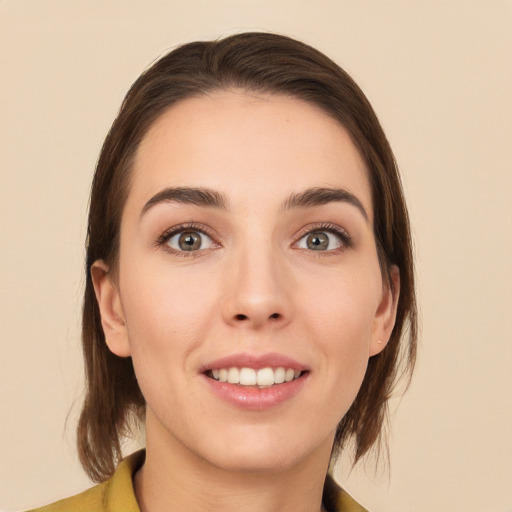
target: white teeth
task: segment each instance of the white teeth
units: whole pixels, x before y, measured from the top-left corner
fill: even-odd
[[[211,371],[211,377],[221,382],[226,382],[232,384],[238,384],[246,386],[257,386],[261,388],[269,387],[275,384],[281,384],[284,382],[289,382],[299,377],[302,372],[291,368],[286,369],[282,367],[275,368],[267,367],[257,370],[245,367],[241,368],[233,367],[228,368],[216,369]]]
[[[238,368],[234,367],[230,368],[229,368],[227,376],[227,382],[233,384],[235,384],[240,382],[240,372]]]
[[[288,382],[294,379],[295,375],[295,371],[292,369],[287,369],[286,372],[285,377],[285,381]]]
[[[246,385],[250,386],[252,385],[256,385],[257,383],[256,371],[254,369],[250,368],[242,368],[240,371],[240,376],[239,383],[242,385]]]
[[[265,368],[258,370],[257,375],[257,382],[258,386],[270,386],[274,384],[275,382],[274,372],[271,368],[267,367],[269,368]]]
[[[286,371],[283,367],[280,367],[275,370],[274,375],[275,382],[276,384],[280,384],[284,382],[285,381],[285,377]]]

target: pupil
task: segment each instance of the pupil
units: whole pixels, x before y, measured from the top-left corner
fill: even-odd
[[[328,236],[324,233],[317,233],[309,235],[307,240],[307,244],[310,249],[315,250],[322,250],[327,249],[329,241]]]
[[[179,245],[181,249],[187,251],[196,250],[200,248],[201,242],[200,236],[195,233],[189,233],[183,233],[180,237],[179,241]]]

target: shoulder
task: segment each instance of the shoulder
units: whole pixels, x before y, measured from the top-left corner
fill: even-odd
[[[67,498],[46,506],[29,511],[30,512],[99,512],[105,510],[107,510],[104,505],[107,483],[105,482],[77,495]]]
[[[122,461],[112,477],[108,480],[84,492],[43,507],[31,510],[27,512],[107,512],[111,511],[140,512],[133,487],[133,476],[143,463],[145,455],[143,450],[131,455]],[[329,512],[369,512],[358,504],[351,496],[338,486],[334,480],[328,475],[325,482],[323,497],[324,505]]]
[[[121,510],[124,512],[140,512],[135,496],[133,485],[133,475],[142,464],[145,456],[144,450],[133,454],[123,460],[119,465],[112,477],[108,480],[84,492],[43,507],[31,510],[27,512],[105,512],[113,510]]]
[[[324,485],[323,502],[325,507],[328,512],[369,512],[365,508],[360,505],[345,491],[336,483],[332,477],[328,474]]]

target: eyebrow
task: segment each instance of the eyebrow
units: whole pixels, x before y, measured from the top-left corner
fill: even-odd
[[[228,202],[225,195],[217,191],[207,188],[185,187],[170,187],[159,192],[148,200],[141,212],[141,217],[148,211],[155,206],[162,203],[175,202],[209,208],[224,210],[228,211]],[[361,202],[355,195],[343,188],[314,187],[305,190],[299,193],[292,193],[283,203],[281,209],[283,211],[324,205],[333,202],[344,202],[356,207],[368,222],[369,216]]]
[[[342,188],[334,188],[317,187],[310,188],[302,192],[290,195],[283,204],[283,210],[299,208],[305,208],[324,205],[333,202],[342,202],[347,203],[357,208],[366,220],[369,221],[369,216],[360,200],[353,194],[347,190]]]
[[[160,203],[175,202],[209,208],[227,210],[227,201],[224,195],[216,191],[204,188],[186,187],[171,187],[161,191],[152,197],[144,206],[141,212],[141,218],[149,210]]]

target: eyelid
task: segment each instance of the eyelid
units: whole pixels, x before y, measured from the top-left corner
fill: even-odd
[[[167,245],[171,237],[186,231],[196,231],[209,237],[212,241],[215,248],[221,247],[217,237],[209,227],[200,223],[192,222],[178,224],[167,229],[157,238],[155,245],[160,246],[164,246],[167,251],[183,256],[193,256],[205,250],[212,249],[199,249],[196,251],[179,251]],[[341,247],[324,251],[318,251],[318,253],[337,253],[353,246],[353,242],[352,238],[346,229],[336,224],[325,222],[310,224],[302,228],[294,237],[295,241],[291,246],[296,246],[300,240],[311,233],[323,231],[337,235],[341,241]]]
[[[165,230],[157,239],[155,245],[161,247],[163,247],[168,251],[181,256],[193,256],[205,250],[211,249],[212,248],[204,249],[199,249],[195,251],[181,251],[173,248],[168,245],[168,241],[175,235],[188,231],[197,232],[209,237],[212,241],[214,248],[220,247],[220,244],[217,240],[211,229],[202,224],[193,222],[188,222],[186,223],[182,223],[171,227]]]
[[[324,222],[314,224],[310,224],[302,228],[295,236],[296,240],[293,244],[295,246],[306,236],[315,232],[326,232],[334,234],[340,237],[342,245],[341,247],[324,251],[319,251],[315,254],[340,252],[353,246],[353,242],[352,238],[346,229],[336,224]]]

